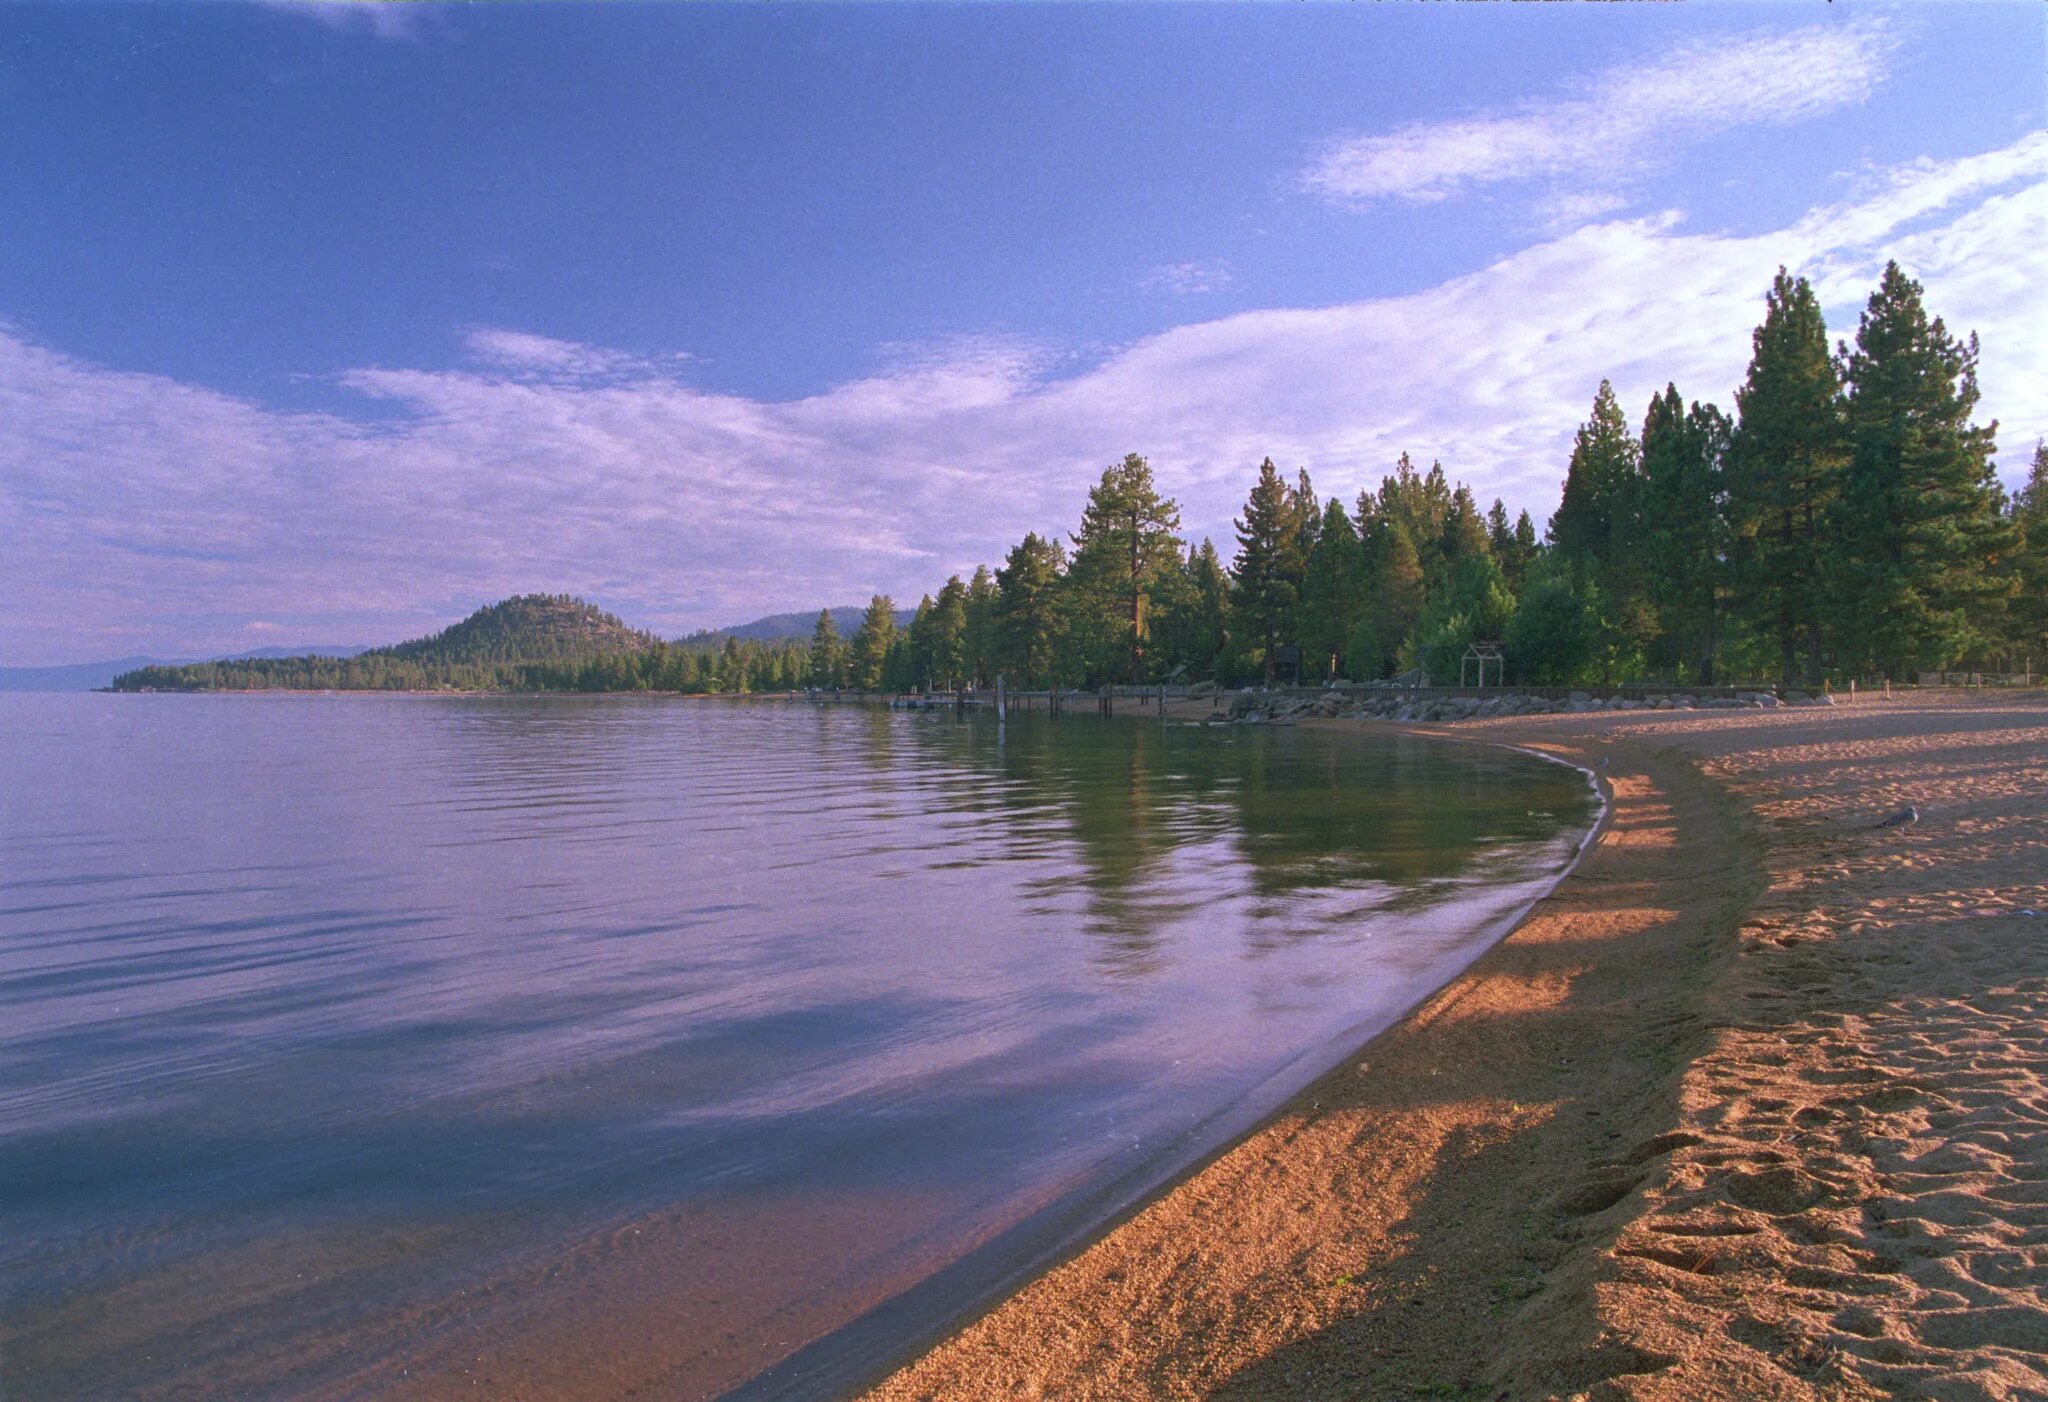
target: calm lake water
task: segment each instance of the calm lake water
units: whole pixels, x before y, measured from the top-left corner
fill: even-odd
[[[1463,965],[1567,863],[1597,808],[1581,774],[1497,749],[1308,730],[1163,726],[1153,719],[924,716],[859,708],[615,698],[192,697],[0,695],[0,1393],[10,1397],[434,1396],[821,1395],[848,1384],[1251,1122]]]

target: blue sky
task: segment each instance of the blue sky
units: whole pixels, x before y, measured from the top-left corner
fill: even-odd
[[[1605,374],[1634,412],[1664,380],[1727,405],[1771,271],[1782,261],[1814,276],[1842,336],[1886,256],[1901,256],[1952,325],[1983,333],[1985,400],[2012,476],[2047,426],[2048,11],[2033,1],[1896,11],[1864,6],[386,6],[216,3],[10,5],[0,18],[0,456],[0,582],[20,605],[0,625],[0,664],[398,637],[516,589],[576,590],[666,632],[891,591],[907,602],[1030,530],[1067,530],[1091,478],[1125,451],[1146,452],[1194,531],[1224,538],[1254,466],[1267,453],[1348,498],[1407,450],[1542,518],[1553,508],[1570,434]]]

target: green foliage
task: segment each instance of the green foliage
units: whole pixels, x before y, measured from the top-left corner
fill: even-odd
[[[887,595],[873,595],[852,641],[849,662],[849,682],[854,686],[872,690],[883,687],[885,666],[890,660],[890,652],[897,639],[894,603]]]
[[[1549,524],[1549,542],[1566,559],[1591,559],[1604,568],[1621,558],[1634,541],[1633,514],[1636,509],[1636,488],[1640,467],[1640,449],[1629,429],[1610,382],[1603,378],[1596,393],[1591,416],[1577,431],[1559,507]]]
[[[1830,563],[1839,610],[1833,626],[1845,659],[1853,668],[1897,676],[1925,667],[1943,669],[1988,647],[2002,623],[2001,606],[2012,590],[2012,529],[2000,511],[1991,430],[1969,422],[1978,397],[1976,337],[1961,344],[1925,312],[1919,286],[1890,262],[1860,321],[1855,347],[1842,361],[1850,455],[1840,494],[1830,514]]]
[[[2018,587],[2009,623],[2009,635],[2023,665],[2037,672],[2048,666],[2048,444],[2037,443],[2027,482],[2015,496],[2010,515],[2015,534],[2014,549]]]
[[[1802,671],[1809,682],[1818,684],[1823,664],[1823,624],[1834,592],[1824,525],[1838,497],[1847,456],[1839,377],[1816,296],[1805,278],[1793,278],[1781,267],[1767,296],[1765,318],[1754,334],[1752,357],[1744,384],[1736,391],[1737,421],[1727,456],[1728,523],[1735,598],[1753,626],[1778,641],[1781,677],[1789,682]]]
[[[1239,549],[1232,568],[1236,606],[1248,640],[1257,642],[1266,679],[1273,679],[1277,646],[1289,639],[1306,563],[1303,535],[1304,511],[1268,457],[1260,465],[1258,478],[1235,525]]]
[[[1586,679],[1593,665],[1596,625],[1583,588],[1569,569],[1560,567],[1546,555],[1531,572],[1528,588],[1521,599],[1506,632],[1507,656],[1519,680],[1536,685],[1572,685]]]
[[[1232,642],[1232,605],[1230,580],[1212,541],[1206,538],[1189,556],[1185,568],[1185,583],[1177,595],[1177,605],[1163,621],[1162,633],[1168,668],[1184,666],[1189,677],[1214,678],[1225,671]]]
[[[658,643],[654,635],[628,628],[620,619],[572,596],[535,594],[512,597],[484,608],[438,634],[378,650],[400,660],[430,664],[514,661],[525,662],[565,661],[640,651]]]
[[[1464,674],[1463,659],[1469,645],[1480,641],[1499,642],[1505,640],[1518,604],[1501,569],[1488,552],[1463,556],[1450,566],[1449,576],[1426,604],[1416,625],[1415,660],[1424,668],[1432,683],[1457,684]]]
[[[1674,384],[1651,401],[1643,426],[1640,540],[1646,561],[1649,598],[1657,612],[1663,658],[1672,677],[1712,685],[1726,585],[1727,536],[1724,471],[1732,425],[1716,407],[1695,402],[1688,412]]]
[[[1057,543],[1030,532],[1009,554],[1003,567],[996,572],[997,595],[994,610],[997,669],[1029,687],[1047,687],[1061,682],[1060,653],[1066,634],[1062,594],[1065,571],[1065,557]]]
[[[967,587],[963,644],[966,670],[975,685],[992,685],[997,652],[996,611],[998,592],[993,572],[984,565],[977,567]]]
[[[1131,453],[1106,470],[1091,492],[1073,543],[1066,594],[1068,635],[1082,669],[1093,678],[1138,681],[1146,678],[1146,642],[1149,630],[1148,605],[1163,587],[1170,587],[1180,573],[1183,555],[1177,502],[1158,494],[1147,459]]]
[[[1363,600],[1366,564],[1363,546],[1340,500],[1332,497],[1327,504],[1304,567],[1295,631],[1302,653],[1303,677],[1317,680],[1342,674],[1349,642],[1356,629]]]
[[[814,631],[808,658],[807,672],[809,685],[820,688],[832,688],[843,684],[846,665],[846,652],[830,610],[821,609]]]
[[[1390,675],[1410,657],[1409,640],[1426,599],[1425,574],[1420,554],[1406,527],[1380,516],[1367,552],[1371,573],[1365,600],[1345,654],[1353,678],[1371,679]]]

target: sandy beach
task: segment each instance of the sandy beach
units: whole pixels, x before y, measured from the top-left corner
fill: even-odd
[[[1598,769],[1613,787],[1612,820],[1579,867],[1499,948],[1255,1133],[1098,1241],[873,1390],[872,1398],[1690,1398],[2039,1397],[2048,1393],[2048,695],[1929,694],[1809,711],[1599,714],[1470,722],[1439,733],[1538,747]],[[1877,826],[1909,803],[1918,822]]]

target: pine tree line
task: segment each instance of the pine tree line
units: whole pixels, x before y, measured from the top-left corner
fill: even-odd
[[[997,672],[1032,688],[1211,677],[1223,682],[1382,678],[1419,668],[1435,681],[1455,680],[1469,643],[1504,642],[1509,678],[1535,684],[1605,684],[1655,677],[1689,685],[1773,677],[1787,684],[1856,676],[1904,678],[1965,663],[1998,670],[2048,659],[2048,452],[2038,448],[2027,488],[2007,502],[1992,466],[1995,426],[1975,426],[1977,341],[1958,341],[1924,309],[1920,287],[1892,263],[1863,311],[1854,342],[1833,348],[1810,283],[1778,271],[1732,416],[1669,385],[1652,398],[1637,430],[1604,380],[1572,444],[1560,505],[1540,539],[1526,511],[1512,521],[1500,500],[1482,513],[1470,488],[1403,456],[1376,488],[1320,503],[1305,469],[1289,480],[1266,459],[1235,523],[1235,555],[1226,569],[1210,540],[1191,547],[1178,536],[1178,506],[1158,491],[1146,460],[1133,454],[1104,472],[1069,540],[1030,533],[993,573],[985,568],[923,600],[908,630],[894,629],[891,600],[878,596],[850,647],[841,647],[824,615],[811,654],[810,682],[901,689],[988,683]]]
[[[1320,502],[1305,469],[1289,480],[1266,459],[1235,523],[1235,552],[1227,566],[1212,541],[1183,541],[1177,503],[1161,494],[1146,458],[1133,454],[1103,471],[1071,536],[1027,534],[997,567],[951,578],[899,628],[892,599],[876,595],[850,639],[823,610],[810,640],[657,642],[571,600],[537,595],[495,606],[438,638],[349,659],[303,658],[144,669],[116,680],[119,687],[777,692],[809,687],[900,691],[989,685],[999,673],[1024,689],[1209,678],[1222,682],[1382,678],[1419,669],[1438,682],[1455,679],[1471,642],[1504,642],[1509,680],[1553,686],[1659,678],[1690,685],[1772,677],[1788,684],[1955,669],[2011,670],[2048,661],[2048,448],[2037,447],[2027,485],[2008,501],[1992,468],[1996,425],[1976,426],[1978,343],[1954,338],[1924,307],[1921,288],[1891,263],[1862,313],[1853,343],[1831,344],[1813,288],[1781,268],[1771,285],[1732,416],[1665,386],[1634,429],[1606,380],[1572,443],[1560,504],[1543,534],[1497,499],[1483,514],[1470,488],[1403,455],[1376,487]],[[516,624],[543,614],[577,623],[545,656],[506,656]],[[604,639],[605,655],[571,656],[585,635]]]

